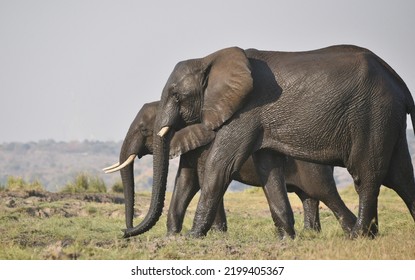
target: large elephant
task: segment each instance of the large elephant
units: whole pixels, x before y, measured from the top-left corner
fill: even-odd
[[[359,198],[358,218],[353,228],[352,236],[375,236],[378,230],[377,207],[380,184],[393,188],[406,204],[415,220],[415,185],[412,165],[406,138],[406,115],[410,113],[414,124],[415,116],[413,99],[405,83],[389,65],[369,50],[354,46],[342,45],[304,52],[286,52],[245,50],[235,47],[224,49],[200,59],[192,59],[178,63],[171,74],[163,90],[154,130],[159,132],[154,136],[154,173],[152,203],[144,221],[136,227],[125,231],[128,236],[147,228],[157,220],[160,215],[164,198],[169,158],[169,142],[179,135],[183,140],[185,148],[192,149],[205,144],[194,140],[195,133],[201,139],[207,139],[212,132],[217,132],[205,164],[205,173],[210,175],[203,178],[201,194],[190,234],[194,236],[204,236],[213,222],[217,207],[231,179],[231,175],[238,170],[251,154],[264,187],[274,191],[275,198],[274,221],[280,229],[290,236],[295,236],[293,214],[285,191],[283,154],[299,159],[323,164],[342,166],[347,168],[353,179]]]
[[[285,171],[285,175],[287,190],[296,193],[302,201],[304,210],[304,228],[313,229],[319,231],[321,227],[319,217],[319,202],[316,198],[322,200],[333,212],[340,221],[343,228],[346,232],[350,232],[356,218],[353,214],[345,205],[338,194],[333,176],[333,171],[332,167],[287,158],[287,167]],[[131,228],[133,224],[134,200],[134,178],[132,166],[136,157],[140,158],[148,154],[152,154],[153,148],[153,133],[154,123],[159,105],[159,101],[146,104],[142,107],[131,124],[123,143],[120,153],[120,165],[119,163],[104,169],[108,173],[120,170],[125,193],[126,221],[127,228]],[[200,183],[203,179],[204,173],[204,166],[210,145],[195,149],[181,155],[180,162],[176,178],[174,190],[168,213],[167,230],[170,234],[180,232],[187,207],[194,196],[200,190]],[[249,157],[238,172],[232,175],[233,179],[249,185],[260,186],[261,182],[255,170],[252,157]],[[214,228],[225,231],[227,227],[223,199],[219,204],[215,220],[213,224]],[[177,138],[170,145],[170,151],[181,149],[176,146],[184,142]],[[275,198],[267,196],[271,201]]]

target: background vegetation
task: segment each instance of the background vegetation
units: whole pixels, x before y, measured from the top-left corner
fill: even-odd
[[[225,197],[225,202],[229,229],[227,233],[211,232],[203,239],[188,238],[185,234],[190,228],[195,210],[197,198],[190,204],[185,220],[183,234],[176,236],[166,236],[166,212],[155,227],[147,233],[130,239],[123,239],[121,231],[124,227],[124,206],[119,194],[112,193],[90,194],[81,197],[70,194],[61,194],[58,198],[42,190],[30,191],[23,188],[11,189],[6,185],[0,193],[0,259],[415,259],[415,224],[402,200],[391,190],[382,187],[379,202],[380,235],[375,239],[359,238],[355,240],[348,239],[343,233],[333,214],[322,203],[320,208],[322,232],[318,233],[303,230],[302,204],[295,195],[290,194],[290,199],[295,213],[297,238],[280,241],[276,236],[266,200],[261,188],[251,188],[241,192],[228,192]],[[148,208],[150,197],[150,192],[139,192],[137,198],[135,225],[143,218]],[[353,187],[341,190],[341,196],[352,211],[357,212],[357,196]],[[165,211],[167,211],[171,194],[167,196]]]
[[[110,187],[117,183],[120,179],[119,173],[109,174],[105,174],[101,169],[118,161],[120,151],[122,142],[79,141],[65,142],[58,142],[50,140],[36,142],[20,143],[17,142],[0,144],[0,184],[6,185],[9,176],[20,177],[27,181],[39,181],[47,191],[59,191],[65,186],[73,182],[73,179],[81,173],[85,173],[93,177],[99,177],[106,185]],[[152,185],[152,156],[146,156],[139,160],[135,166],[135,178],[137,186],[142,190],[150,190]],[[170,167],[169,186],[173,185],[178,163],[177,159],[170,161]]]
[[[120,173],[106,174],[101,169],[118,161],[120,151],[122,142],[79,141],[67,142],[58,142],[51,140],[44,141],[23,143],[16,142],[0,144],[0,184],[6,185],[9,176],[20,177],[28,181],[39,181],[47,191],[59,191],[76,177],[79,173],[85,173],[102,179],[107,186],[112,186],[120,180]],[[152,186],[152,156],[146,156],[136,161],[134,173],[135,177],[136,187],[142,191],[150,191]],[[350,176],[345,169],[335,168],[335,178],[338,186],[342,187],[350,184],[351,180]],[[179,161],[176,157],[175,159],[170,160],[168,182],[167,186],[168,190],[172,191]],[[232,182],[229,189],[233,191],[239,191],[249,187],[237,182]],[[411,145],[415,146],[415,139],[411,133],[408,138]]]

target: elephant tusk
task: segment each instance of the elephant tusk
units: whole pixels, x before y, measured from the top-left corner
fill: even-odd
[[[104,170],[106,174],[111,173],[118,171],[122,169],[126,166],[132,163],[134,160],[136,156],[137,155],[134,154],[130,155],[126,161],[120,165],[111,169]]]
[[[169,126],[164,126],[166,127],[162,127],[160,131],[159,131],[157,135],[161,137],[164,137],[168,132],[170,128]]]
[[[106,171],[114,168],[119,166],[121,164],[118,162],[108,167],[101,169],[104,171]]]

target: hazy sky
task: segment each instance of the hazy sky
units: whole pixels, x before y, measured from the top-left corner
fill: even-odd
[[[178,61],[204,56],[221,48],[232,46],[273,50],[306,50],[344,43],[359,45],[369,48],[388,62],[406,82],[411,91],[415,94],[415,1],[370,1],[358,0],[336,1],[279,1],[273,0],[261,1],[225,0],[194,1],[186,0],[164,1],[44,0],[0,0],[0,143],[14,141],[35,141],[43,139],[68,140],[122,140],[133,118],[144,103],[159,99],[163,87],[172,69]]]

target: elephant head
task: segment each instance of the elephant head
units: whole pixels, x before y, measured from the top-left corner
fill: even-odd
[[[157,100],[156,102],[145,104],[138,113],[130,126],[122,145],[120,153],[119,162],[104,169],[105,173],[111,173],[116,171],[120,171],[123,185],[124,186],[125,206],[126,224],[127,228],[133,228],[134,198],[134,182],[133,165],[136,157],[140,158],[148,154],[152,154],[153,150],[153,128],[159,104]]]
[[[134,161],[137,157],[140,158],[146,155],[153,154],[153,129],[160,101],[155,101],[155,102],[144,104],[131,124],[122,144],[118,163],[103,169],[106,174],[120,171],[124,190],[126,224],[127,228],[133,228],[134,203],[135,193],[134,189],[135,185],[134,180],[134,174],[133,169]],[[187,143],[180,136],[179,132],[170,144],[170,151],[173,153],[192,149],[191,145],[183,146]],[[209,142],[214,136],[213,132],[210,134],[199,134],[193,136],[194,143],[199,136],[198,143]],[[206,137],[206,139],[202,139],[202,137]],[[169,157],[173,157],[172,153]]]
[[[154,154],[153,159],[153,182],[152,197],[149,211],[143,221],[138,226],[125,230],[125,237],[134,236],[148,231],[157,221],[161,215],[164,204],[169,158],[174,157],[209,143],[214,139],[216,130],[230,118],[234,113],[240,109],[253,87],[253,81],[250,69],[249,61],[242,49],[234,47],[221,50],[203,58],[184,61],[178,63],[171,74],[163,90],[154,126],[153,147]]]

